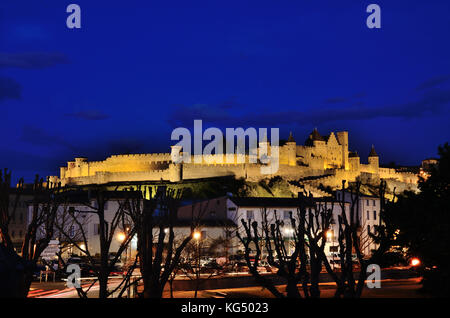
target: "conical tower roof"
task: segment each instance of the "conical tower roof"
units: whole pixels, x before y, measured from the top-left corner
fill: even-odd
[[[311,134],[311,136],[310,134],[312,140],[317,140],[324,141],[324,139],[320,134],[317,129],[318,128],[314,128],[313,132]]]
[[[378,156],[374,148],[374,145],[372,145],[371,152],[370,150],[369,157],[378,157]]]
[[[292,132],[291,131],[288,139],[288,142],[295,142],[295,140],[294,140]]]

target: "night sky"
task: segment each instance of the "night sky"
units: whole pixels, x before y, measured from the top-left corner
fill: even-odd
[[[419,1],[296,0],[246,1],[193,0],[169,1],[2,0],[0,4],[0,167],[12,168],[14,177],[24,176],[29,182],[35,173],[46,175],[59,174],[59,167],[76,156],[86,156],[91,160],[101,160],[112,154],[126,153],[169,152],[171,130],[177,126],[193,127],[193,119],[203,119],[204,126],[229,127],[279,127],[282,139],[292,132],[301,145],[315,126],[324,135],[330,131],[349,130],[350,150],[357,150],[364,163],[373,143],[383,163],[395,162],[404,165],[418,165],[423,158],[437,155],[437,146],[450,140],[450,1],[425,0]],[[82,29],[66,28],[66,7],[71,3],[79,4],[82,11]],[[366,8],[372,2],[381,6],[382,29],[368,29]]]

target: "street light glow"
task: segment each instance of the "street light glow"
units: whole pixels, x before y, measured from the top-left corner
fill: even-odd
[[[290,235],[294,233],[294,229],[290,228],[286,228],[285,227],[284,232],[286,235]]]
[[[200,239],[201,235],[201,233],[197,231],[193,233],[193,238],[197,240]]]
[[[421,261],[417,258],[412,258],[410,263],[412,267],[413,265],[414,267],[420,265]]]
[[[126,239],[126,235],[123,233],[119,233],[117,236],[118,241],[122,242]]]

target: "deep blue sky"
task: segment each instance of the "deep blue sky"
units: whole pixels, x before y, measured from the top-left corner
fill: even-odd
[[[279,127],[285,139],[291,129],[299,144],[315,126],[323,135],[330,131],[349,130],[350,148],[359,152],[364,162],[373,143],[383,163],[393,161],[406,165],[419,164],[421,159],[436,155],[437,146],[450,139],[450,1],[362,1],[350,0],[228,1],[208,0],[158,1],[16,0],[0,2],[0,166],[13,169],[14,177],[23,176],[30,180],[36,172],[44,175],[60,173],[58,167],[75,156],[85,156],[98,161],[113,153],[169,152],[171,130],[179,125],[191,127],[194,118],[203,119],[205,125],[223,127]],[[82,10],[82,30],[71,30],[66,27],[66,5],[78,3]],[[380,4],[382,11],[382,28],[378,30],[366,28],[366,6],[371,3]]]

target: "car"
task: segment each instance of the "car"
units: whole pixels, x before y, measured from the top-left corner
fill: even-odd
[[[203,267],[209,269],[213,269],[217,270],[222,268],[216,261],[216,259],[215,261],[214,259],[209,262],[204,264]]]
[[[46,270],[46,266],[41,264],[37,264],[35,270],[33,272],[33,278],[35,279],[39,279],[41,272],[41,271],[45,271]]]
[[[67,278],[67,277],[73,273],[73,270],[69,271],[67,271],[67,268],[71,265],[78,265],[80,269],[80,273],[81,277],[88,277],[93,275],[93,267],[88,264],[84,262],[79,262],[79,260],[76,260],[70,259],[66,262],[66,266],[62,274],[62,276]]]

